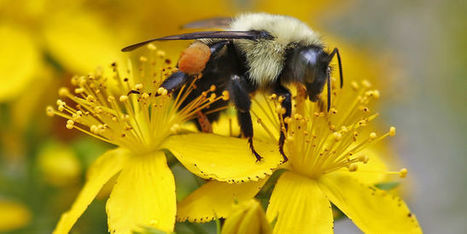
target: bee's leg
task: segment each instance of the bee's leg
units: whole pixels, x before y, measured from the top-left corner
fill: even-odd
[[[179,88],[183,85],[189,80],[190,76],[187,74],[183,72],[179,71],[177,71],[164,80],[160,87],[165,89],[170,93]]]
[[[253,144],[253,129],[251,116],[250,111],[251,102],[248,90],[248,84],[245,79],[237,75],[232,75],[230,81],[229,88],[230,86],[230,92],[231,100],[234,104],[237,111],[237,115],[240,127],[243,134],[248,140],[249,145],[252,152],[256,158],[257,161],[259,161],[263,158],[255,151]]]
[[[278,84],[274,90],[274,93],[278,95],[280,99],[282,99],[281,104],[282,108],[286,111],[278,116],[284,120],[286,120],[284,119],[291,116],[291,94],[289,90],[283,86]],[[283,162],[287,162],[289,160],[288,159],[284,152],[284,146],[286,135],[285,135],[288,129],[288,124],[284,121],[283,120],[284,125],[284,129],[281,129],[279,141],[279,151],[283,157]]]

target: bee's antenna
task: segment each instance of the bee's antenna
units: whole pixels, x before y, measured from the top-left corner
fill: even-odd
[[[343,71],[342,67],[341,56],[340,56],[338,48],[334,48],[334,50],[332,52],[329,56],[329,60],[331,60],[334,56],[336,53],[337,55],[339,69],[340,81],[340,88],[344,87],[343,86]]]
[[[340,88],[344,87],[343,86],[343,71],[342,66],[341,57],[337,48],[335,48],[335,50],[337,54],[339,68],[340,78]]]

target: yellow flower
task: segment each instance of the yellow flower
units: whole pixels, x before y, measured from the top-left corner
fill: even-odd
[[[182,124],[195,116],[199,110],[225,97],[215,95],[208,90],[181,109],[180,106],[194,88],[194,83],[184,86],[181,92],[174,97],[159,86],[173,68],[168,65],[163,52],[150,45],[149,55],[140,57],[136,63],[125,68],[114,63],[111,67],[86,76],[76,76],[71,79],[74,91],[62,87],[58,92],[63,99],[57,100],[57,109],[47,106],[47,115],[57,115],[67,119],[66,124],[67,129],[77,129],[101,140],[118,146],[118,148],[106,152],[95,161],[89,170],[86,183],[69,211],[63,214],[54,232],[59,233],[69,232],[73,225],[107,182],[116,175],[117,179],[106,205],[108,217],[109,232],[126,233],[140,230],[144,227],[151,227],[166,231],[172,231],[174,227],[176,211],[175,183],[173,175],[166,161],[165,150],[179,149],[196,143],[188,141],[171,140],[171,135],[177,132]],[[278,164],[281,158],[273,156],[262,164],[255,164],[254,160],[247,154],[248,148],[245,139],[232,143],[232,147],[239,152],[240,157],[223,157],[222,154],[210,155],[216,152],[210,148],[217,146],[210,141],[209,136],[202,136],[197,139],[202,142],[198,147],[207,154],[194,154],[190,153],[176,154],[177,159],[186,167],[196,173],[202,171],[205,178],[217,178],[222,181],[229,179],[241,180],[247,177],[264,178]],[[237,170],[236,159],[243,163],[241,170]]]
[[[51,64],[47,64],[45,57],[51,58],[67,71],[86,72],[100,64],[109,62],[118,56],[118,51],[121,46],[115,39],[115,32],[106,27],[101,16],[95,13],[78,1],[64,2],[47,0],[19,1],[7,0],[0,2],[0,102],[13,100],[20,95],[24,95],[23,91],[36,79],[44,79],[42,72]]]
[[[63,186],[72,184],[77,182],[81,173],[81,165],[77,157],[71,148],[59,143],[52,142],[45,145],[40,151],[38,157],[38,166],[44,177],[47,182],[55,186]]]
[[[388,132],[380,135],[371,131],[372,121],[378,116],[373,111],[372,101],[380,96],[379,90],[371,89],[369,82],[365,81],[360,83],[352,82],[341,91],[335,87],[333,94],[333,105],[329,113],[322,112],[323,105],[313,103],[305,99],[300,89],[295,97],[292,117],[279,121],[277,112],[281,112],[280,99],[274,95],[269,98],[256,96],[254,103],[253,112],[256,117],[256,122],[259,126],[255,128],[256,142],[269,143],[270,147],[277,150],[277,141],[279,133],[286,122],[289,126],[285,148],[289,161],[282,167],[286,171],[281,174],[274,187],[267,210],[267,217],[270,222],[277,220],[273,233],[332,233],[333,221],[331,203],[338,207],[365,233],[420,233],[421,230],[415,217],[401,199],[397,196],[372,186],[376,182],[381,181],[385,174],[395,174],[405,178],[407,169],[396,172],[384,172],[384,164],[379,162],[370,146],[381,141],[386,137],[395,135],[395,128],[391,127]],[[235,201],[241,202],[253,198],[261,189],[268,179],[263,179],[258,181],[238,184],[229,184],[215,181],[209,182],[194,192],[179,204],[178,221],[188,220],[193,222],[208,221],[216,217],[227,217],[231,211],[231,204]],[[189,146],[175,152],[182,153],[193,150]],[[178,136],[173,138],[182,141],[188,136]]]
[[[31,213],[29,209],[22,204],[16,202],[5,200],[0,200],[0,232],[6,232],[23,227],[29,224],[31,217]]]
[[[256,199],[251,199],[238,204],[233,205],[233,210],[226,220],[222,228],[222,234],[234,234],[238,233],[261,234],[267,234],[272,233],[272,229],[270,225],[266,219],[265,213],[261,205]]]

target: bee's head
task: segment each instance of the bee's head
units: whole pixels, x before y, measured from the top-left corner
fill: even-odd
[[[296,47],[289,51],[286,63],[287,79],[293,82],[302,83],[306,87],[308,98],[312,101],[317,101],[328,78],[330,70],[329,65],[332,57],[320,47],[316,46],[303,46],[301,47]]]

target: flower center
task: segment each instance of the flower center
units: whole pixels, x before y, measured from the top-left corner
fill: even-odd
[[[161,85],[163,81],[174,69],[170,65],[170,61],[165,58],[165,53],[151,45],[149,47],[149,56],[140,57],[135,66],[129,65],[129,69],[121,68],[114,62],[108,71],[99,70],[87,76],[76,76],[71,79],[71,83],[74,87],[74,93],[67,88],[62,88],[58,91],[60,96],[69,100],[65,101],[61,99],[57,100],[57,109],[47,107],[48,116],[58,115],[67,119],[66,125],[67,129],[76,129],[102,140],[131,150],[137,153],[145,153],[157,150],[162,142],[182,124],[186,121],[195,117],[200,110],[228,95],[216,97],[214,93],[215,87],[208,90],[183,107],[181,106],[195,86],[194,82],[200,78],[195,78],[192,82],[183,86],[177,94],[169,94]]]
[[[260,107],[255,109],[257,121],[276,142],[280,131],[285,131],[285,126],[288,125],[286,136],[285,150],[289,160],[289,167],[298,173],[314,178],[344,168],[350,171],[356,171],[359,163],[368,163],[369,157],[360,153],[363,149],[382,140],[388,136],[394,136],[396,132],[395,127],[390,127],[389,131],[380,135],[370,130],[370,122],[379,115],[369,111],[373,100],[378,99],[380,95],[378,90],[373,90],[367,80],[359,84],[355,82],[351,83],[352,91],[341,91],[338,87],[333,87],[332,99],[333,101],[331,111],[325,112],[324,101],[312,102],[307,99],[303,90],[298,89],[293,100],[292,116],[284,119],[280,119],[280,113],[285,113],[280,104],[282,100],[275,95],[270,96],[268,101],[262,102],[258,100],[254,103]],[[279,114],[280,121],[276,121]],[[280,128],[271,126],[281,126]]]

